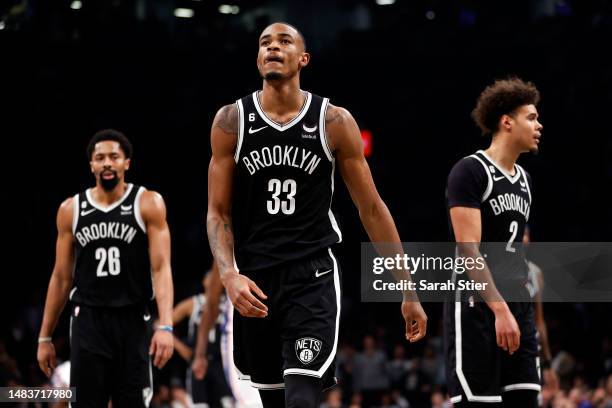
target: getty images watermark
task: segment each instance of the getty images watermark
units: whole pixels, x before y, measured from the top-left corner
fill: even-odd
[[[527,247],[518,244],[494,243],[402,243],[401,249],[397,244],[371,243],[361,243],[361,278],[362,302],[398,302],[406,292],[413,292],[423,302],[441,302],[456,299],[458,295],[473,295],[476,300],[500,300],[492,297],[491,293],[498,293],[506,301],[531,301],[538,291],[543,302],[612,302],[612,242],[579,243],[573,242],[532,243]],[[492,285],[496,291],[490,291]]]

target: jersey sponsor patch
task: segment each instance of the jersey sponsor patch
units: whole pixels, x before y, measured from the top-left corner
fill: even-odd
[[[307,132],[311,133],[316,131],[318,127],[317,125],[311,126],[313,127],[308,127],[304,122],[303,125],[303,130]]]
[[[311,337],[306,337],[298,339],[295,343],[295,347],[296,355],[301,362],[305,365],[310,364],[319,354],[321,350],[322,346],[322,341]]]

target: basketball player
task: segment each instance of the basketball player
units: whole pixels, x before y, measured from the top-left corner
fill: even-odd
[[[172,318],[173,288],[170,263],[170,238],[164,201],[159,194],[125,181],[125,172],[130,168],[132,145],[122,133],[114,130],[103,130],[94,135],[87,148],[87,154],[96,182],[95,186],[64,201],[58,210],[57,219],[58,233],[55,266],[50,280],[40,334],[37,356],[41,370],[49,377],[56,365],[55,352],[51,338],[61,312],[69,297],[73,304],[70,327],[71,347],[70,385],[76,388],[76,407],[105,407],[111,398],[114,408],[148,406],[152,397],[151,356],[156,367],[162,368],[173,353]],[[151,339],[151,315],[147,306],[155,293],[160,323]]]
[[[258,408],[262,406],[261,400],[257,391],[244,381],[239,381],[234,362],[232,350],[233,338],[233,323],[234,307],[224,294],[224,290],[216,263],[213,263],[213,267],[207,278],[205,289],[206,293],[206,301],[202,305],[200,323],[198,328],[195,354],[193,358],[191,369],[193,373],[194,381],[201,380],[208,376],[210,371],[208,355],[210,340],[209,333],[217,321],[223,321],[219,345],[224,373],[234,398],[236,408]],[[213,343],[212,347],[216,347]]]
[[[232,393],[227,383],[221,357],[221,348],[220,344],[221,334],[224,329],[226,315],[225,310],[230,302],[223,296],[218,299],[218,308],[224,312],[218,314],[214,322],[206,332],[207,348],[205,355],[205,364],[207,368],[207,376],[198,378],[193,375],[191,367],[187,368],[186,381],[187,391],[191,397],[195,408],[206,407],[220,407],[227,408],[234,407]],[[173,324],[176,325],[188,318],[188,334],[186,343],[175,337],[174,342],[177,353],[187,362],[191,364],[194,354],[194,350],[205,304],[209,302],[208,295],[210,291],[210,282],[213,275],[217,274],[215,265],[205,275],[203,281],[204,293],[199,293],[180,302],[173,310]]]
[[[210,245],[228,296],[238,312],[234,317],[234,355],[237,370],[259,390],[264,407],[291,406],[318,407],[321,390],[336,383],[333,376],[340,310],[340,277],[337,261],[330,247],[341,240],[341,234],[330,207],[334,186],[334,171],[337,166],[358,209],[362,222],[372,241],[399,244],[400,240],[391,215],[378,194],[365,158],[358,126],[348,110],[329,104],[329,100],[300,89],[300,72],[310,61],[301,32],[288,24],[276,23],[264,29],[259,38],[258,69],[263,79],[263,88],[218,110],[211,131],[212,157],[209,169],[209,200],[207,228]],[[403,301],[402,310],[406,323],[406,338],[416,342],[425,335],[426,317],[419,301]]]
[[[476,123],[483,133],[493,135],[489,148],[462,159],[452,169],[448,178],[447,198],[452,229],[460,250],[473,257],[482,255],[477,247],[479,243],[497,242],[502,249],[491,246],[487,252],[486,267],[479,275],[468,273],[468,277],[489,284],[484,292],[457,292],[453,302],[448,302],[445,307],[445,331],[448,385],[452,401],[459,407],[475,406],[536,407],[540,383],[536,366],[537,346],[533,306],[526,287],[527,266],[523,249],[520,245],[532,202],[530,177],[516,162],[521,153],[537,152],[542,129],[536,107],[540,94],[534,85],[516,78],[497,81],[483,91],[472,114]],[[504,298],[507,294],[524,302],[506,303]]]

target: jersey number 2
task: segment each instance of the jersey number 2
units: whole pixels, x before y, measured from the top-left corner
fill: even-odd
[[[97,248],[95,253],[95,257],[99,262],[96,273],[97,277],[103,277],[108,276],[109,273],[114,276],[118,275],[120,272],[120,253],[119,248],[115,247],[110,247],[108,250],[104,248]],[[104,269],[107,262],[108,260],[108,271]]]
[[[506,246],[506,251],[513,253],[515,254],[516,250],[512,245],[517,235],[518,229],[518,225],[517,221],[512,221],[509,229],[511,233],[511,236]]]
[[[282,183],[279,179],[270,179],[268,183],[268,191],[272,193],[272,200],[267,200],[267,209],[270,214],[278,214],[280,209],[283,214],[289,215],[294,213],[295,209],[295,198],[294,198],[297,189],[295,180],[291,179],[284,180]],[[282,193],[286,193],[286,200],[280,200],[279,195]]]

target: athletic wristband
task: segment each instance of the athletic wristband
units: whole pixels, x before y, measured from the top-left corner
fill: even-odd
[[[157,330],[167,331],[168,332],[172,333],[173,331],[173,326],[169,325],[159,325],[158,327],[157,325]]]
[[[38,339],[38,343],[48,343],[52,342],[52,337],[39,337]]]

